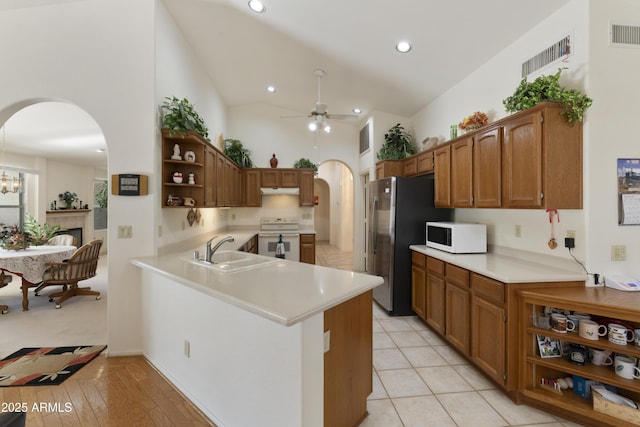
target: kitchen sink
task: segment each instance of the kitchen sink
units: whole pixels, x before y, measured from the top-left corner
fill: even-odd
[[[244,252],[228,250],[230,251],[220,251],[213,254],[211,263],[205,261],[201,259],[183,258],[184,260],[196,265],[221,272],[228,273],[243,271],[254,269],[277,263],[281,260],[276,258]]]

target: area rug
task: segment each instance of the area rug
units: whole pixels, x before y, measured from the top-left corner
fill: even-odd
[[[92,360],[105,349],[107,345],[47,347],[31,348],[23,348],[8,356],[0,361],[0,386],[24,386],[47,385],[58,385],[75,373]]]

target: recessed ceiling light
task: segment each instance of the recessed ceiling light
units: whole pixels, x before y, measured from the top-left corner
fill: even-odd
[[[261,1],[257,0],[249,0],[248,5],[252,11],[256,12],[257,13],[262,13],[266,11],[266,7],[265,6]]]
[[[98,148],[97,150],[96,148],[96,152],[102,153],[106,152],[106,149],[102,148]]]
[[[360,114],[362,111],[361,109],[356,107],[356,109],[355,107],[352,111],[356,114]]]
[[[396,48],[397,51],[401,53],[406,53],[410,51],[411,50],[411,46],[409,42],[405,41],[400,41],[402,42],[397,43]]]
[[[275,93],[276,92],[276,88],[274,86],[270,85],[266,87],[267,92],[271,93]]]

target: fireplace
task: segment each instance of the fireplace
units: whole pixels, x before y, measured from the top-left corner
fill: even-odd
[[[63,230],[60,231],[56,233],[58,235],[63,234],[67,234],[72,235],[75,239],[76,243],[76,247],[79,247],[83,245],[83,229],[80,227],[76,228],[71,228]]]

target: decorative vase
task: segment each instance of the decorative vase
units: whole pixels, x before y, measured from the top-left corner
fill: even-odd
[[[73,201],[69,200],[65,200],[65,203],[66,209],[71,209],[72,207],[72,205]]]
[[[276,158],[275,154],[273,154],[271,159],[270,160],[270,164],[271,168],[277,168],[278,163],[278,159]]]

